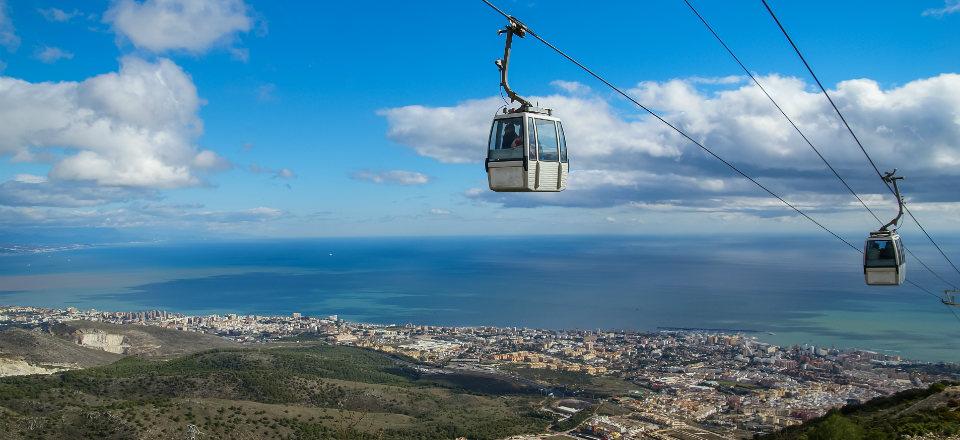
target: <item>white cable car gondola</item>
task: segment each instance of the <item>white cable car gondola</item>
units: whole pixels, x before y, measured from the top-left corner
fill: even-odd
[[[948,306],[956,307],[960,307],[960,302],[958,302],[957,294],[960,294],[960,290],[954,289],[952,290],[945,290],[943,298],[941,300],[942,303]]]
[[[895,170],[885,174],[883,178],[885,182],[892,183],[899,208],[898,215],[878,231],[871,232],[865,242],[864,253],[864,273],[866,284],[871,285],[900,285],[905,281],[906,271],[906,262],[904,250],[900,237],[895,228],[903,213],[903,202],[896,182],[903,177],[894,177]],[[889,231],[891,226],[895,229]]]
[[[508,83],[508,66],[513,35],[524,36],[526,32],[525,26],[511,16],[508,26],[498,32],[507,34],[503,59],[495,61],[501,73],[501,85],[512,102],[519,102],[520,106],[513,109],[504,109],[502,113],[495,116],[490,131],[487,158],[485,164],[490,189],[499,192],[556,192],[565,189],[569,166],[565,137],[561,121],[553,115],[551,110],[537,107],[511,90]]]

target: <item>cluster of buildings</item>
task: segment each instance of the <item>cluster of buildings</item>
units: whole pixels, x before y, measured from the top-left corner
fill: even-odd
[[[828,409],[947,379],[952,368],[906,361],[899,357],[867,351],[805,346],[784,347],[770,344],[749,335],[708,331],[674,331],[648,332],[560,330],[518,328],[364,324],[340,320],[337,316],[313,317],[295,313],[289,316],[220,315],[190,316],[162,311],[128,312],[20,307],[1,307],[0,324],[33,325],[79,320],[148,325],[213,334],[243,342],[319,340],[404,355],[438,367],[498,373],[515,377],[550,377],[530,373],[555,371],[590,378],[603,376],[617,379],[623,389],[590,397],[569,386],[542,385],[561,394],[617,407],[620,415],[595,415],[579,426],[577,435],[587,438],[749,438],[755,433],[772,431],[824,414]]]

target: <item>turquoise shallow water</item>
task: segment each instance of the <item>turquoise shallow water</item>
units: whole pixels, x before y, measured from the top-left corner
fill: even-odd
[[[759,338],[782,344],[807,343],[822,346],[856,347],[900,354],[916,359],[960,361],[960,323],[937,300],[912,287],[870,288],[863,285],[859,255],[822,237],[685,237],[539,237],[517,238],[348,239],[185,243],[99,247],[68,251],[0,255],[0,303],[60,307],[72,306],[116,310],[164,309],[188,313],[337,314],[349,319],[382,323],[404,323],[653,330],[660,326],[756,330]],[[933,278],[911,266],[910,278],[932,289],[942,289]]]

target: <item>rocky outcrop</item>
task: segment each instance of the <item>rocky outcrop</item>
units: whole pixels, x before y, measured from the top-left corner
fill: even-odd
[[[107,333],[99,330],[91,330],[86,329],[75,332],[76,343],[84,347],[97,349],[112,353],[121,354],[127,354],[131,346],[126,343],[124,335]]]
[[[8,358],[0,358],[0,377],[39,374],[49,374],[67,370],[79,368],[77,366],[63,365],[34,365],[22,359]]]

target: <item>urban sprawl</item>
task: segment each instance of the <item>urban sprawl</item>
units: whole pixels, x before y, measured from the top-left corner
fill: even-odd
[[[184,331],[209,333],[243,343],[292,342],[309,339],[366,348],[418,360],[416,367],[434,371],[457,371],[498,375],[540,384],[544,393],[556,396],[543,408],[562,418],[574,417],[602,402],[620,409],[614,414],[595,412],[569,434],[583,438],[612,439],[714,439],[749,436],[782,428],[822,415],[831,408],[926,385],[948,377],[933,365],[907,361],[895,356],[860,350],[845,350],[808,346],[783,347],[760,341],[755,336],[734,332],[695,330],[677,330],[654,332],[557,330],[517,328],[366,324],[346,321],[334,316],[316,317],[294,313],[288,316],[221,315],[189,316],[163,311],[123,312],[25,307],[0,307],[0,325],[31,327],[79,320],[155,326]],[[626,386],[620,393],[590,394],[569,385],[550,384],[549,377],[582,377],[600,381],[609,377]],[[87,338],[87,346],[105,338]]]

